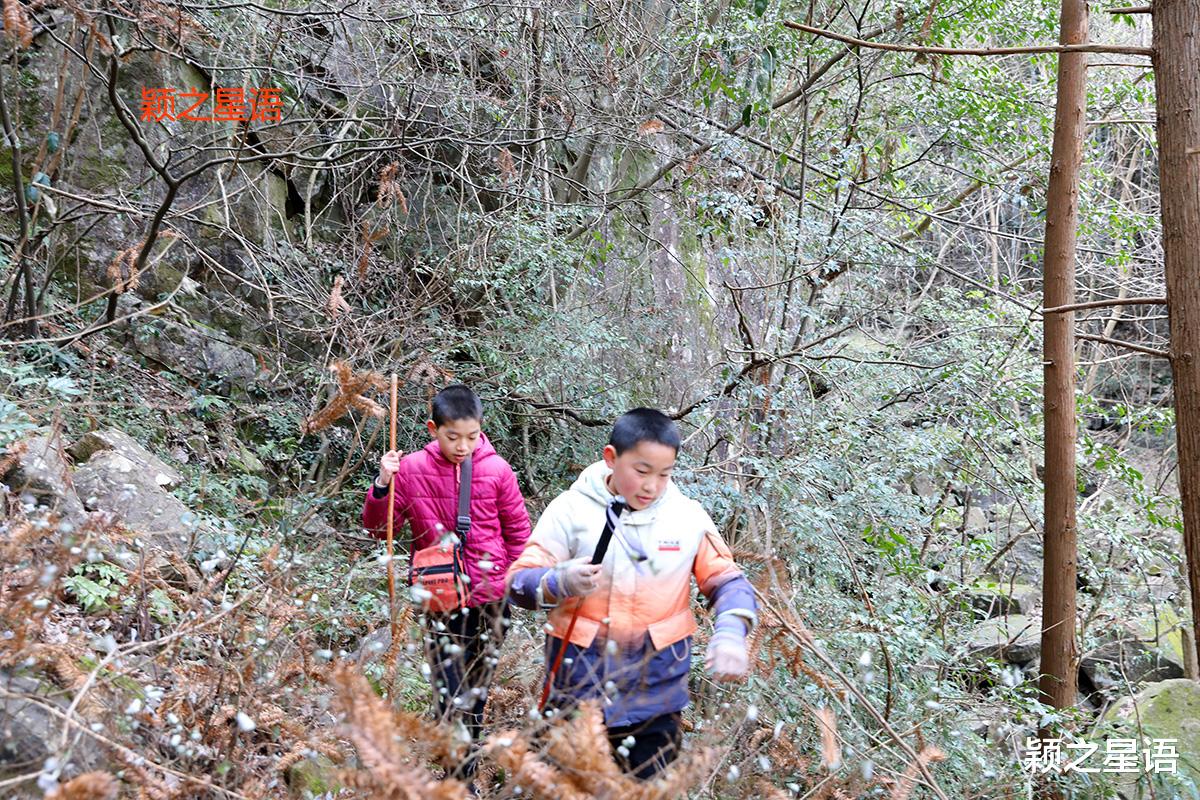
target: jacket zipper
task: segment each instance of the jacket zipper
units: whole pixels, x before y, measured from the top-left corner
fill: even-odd
[[[417,567],[412,570],[416,575],[433,575],[437,574],[450,573],[454,571],[454,564],[444,564],[430,567]]]

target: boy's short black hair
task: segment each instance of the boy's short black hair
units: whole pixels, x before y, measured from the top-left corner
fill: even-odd
[[[647,408],[635,408],[620,416],[614,423],[609,441],[619,455],[643,442],[648,441],[668,446],[678,452],[681,440],[677,425],[669,417],[659,410]]]
[[[431,418],[435,425],[440,426],[449,422],[467,419],[482,421],[483,413],[482,402],[475,392],[465,385],[460,383],[447,386],[437,393],[431,401]]]

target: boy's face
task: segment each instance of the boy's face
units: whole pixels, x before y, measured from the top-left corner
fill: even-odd
[[[668,484],[677,456],[675,449],[657,442],[644,441],[618,455],[613,445],[605,446],[603,453],[604,461],[613,471],[609,483],[609,489],[625,498],[630,508],[640,510],[649,506],[662,495]]]
[[[461,464],[476,448],[480,440],[481,430],[481,422],[477,419],[460,419],[446,422],[439,426],[431,420],[427,421],[427,427],[430,433],[438,442],[442,455],[453,464]]]

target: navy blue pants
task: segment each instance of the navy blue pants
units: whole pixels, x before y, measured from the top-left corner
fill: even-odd
[[[623,771],[643,780],[653,778],[677,758],[682,739],[681,716],[677,711],[632,725],[607,728],[609,742],[613,749],[615,759]],[[631,745],[623,744],[632,736],[635,742]],[[627,756],[617,749],[622,747],[628,751]]]

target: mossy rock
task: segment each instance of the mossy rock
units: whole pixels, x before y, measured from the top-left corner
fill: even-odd
[[[1112,725],[1113,738],[1175,739],[1178,775],[1158,776],[1167,786],[1173,783],[1185,786],[1190,782],[1192,789],[1200,785],[1200,682],[1182,678],[1152,684],[1136,695],[1122,699],[1104,715],[1103,721]],[[1119,780],[1123,797],[1139,799],[1150,796],[1150,775],[1131,774]],[[1198,796],[1186,794],[1165,794],[1156,782],[1155,791],[1158,798]],[[1139,746],[1139,752],[1149,744]]]
[[[318,754],[314,757],[305,759],[292,765],[287,771],[287,782],[290,795],[305,800],[310,800],[326,795],[336,795],[341,787],[338,778],[338,769],[334,762],[326,756]]]
[[[12,151],[11,147],[0,148],[0,185],[7,191],[11,191],[13,177],[12,158]]]
[[[75,172],[72,183],[90,190],[100,190],[105,187],[123,185],[129,181],[130,175],[124,160],[124,151],[111,145],[105,153],[90,154],[78,157],[74,164]]]
[[[1183,627],[1186,623],[1173,606],[1164,602],[1157,607],[1157,615],[1149,615],[1138,620],[1136,624],[1143,640],[1152,642],[1174,661],[1180,664],[1185,663],[1183,648]]]
[[[1038,589],[1031,585],[1019,582],[1010,582],[989,575],[980,577],[968,589],[968,596],[971,606],[988,618],[992,617],[1022,614],[1028,615],[1032,611],[1040,596]]]
[[[248,164],[244,168],[249,188],[243,185],[240,178],[235,178],[226,189],[235,196],[229,207],[230,224],[248,239],[256,243],[266,245],[279,240],[292,240],[292,226],[287,217],[288,182],[276,173],[260,165]],[[202,239],[215,242],[224,238],[224,233],[218,233],[226,223],[225,211],[217,204],[210,204],[203,212],[203,218],[214,227],[203,232]]]

